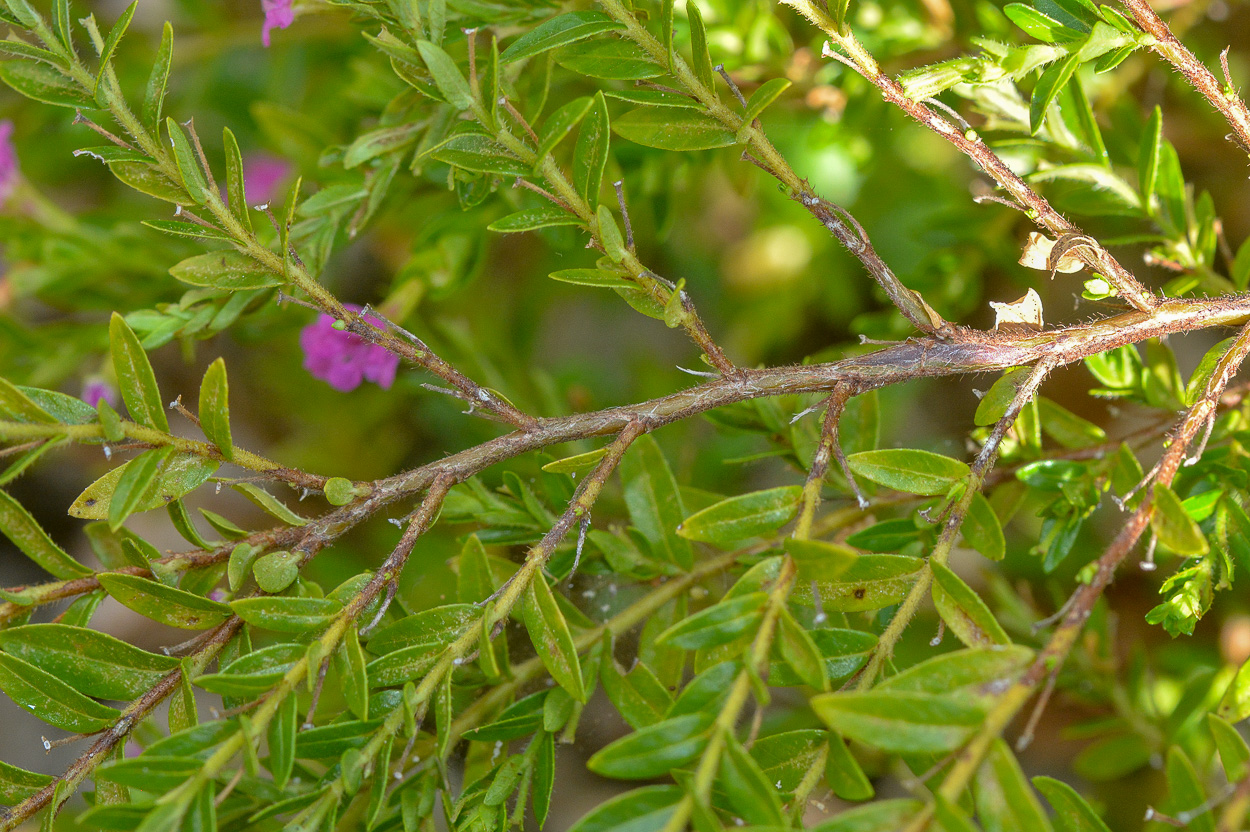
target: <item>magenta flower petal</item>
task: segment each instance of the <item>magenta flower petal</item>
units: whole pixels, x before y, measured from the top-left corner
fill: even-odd
[[[80,398],[89,405],[93,407],[98,407],[98,403],[102,400],[107,401],[109,405],[115,409],[119,406],[120,400],[118,393],[114,387],[102,379],[91,379],[85,384]]]
[[[294,12],[292,6],[292,0],[260,0],[265,17],[262,30],[262,42],[265,47],[270,47],[270,33],[272,29],[284,29],[290,26],[294,20]]]
[[[15,149],[10,140],[14,127],[12,122],[8,120],[0,121],[0,203],[6,202],[16,186],[19,175],[18,159]]]
[[[278,187],[291,173],[291,165],[282,158],[262,153],[248,154],[244,162],[244,185],[247,199],[253,204],[270,202],[274,197]]]
[[[303,366],[314,376],[325,381],[335,389],[344,392],[352,391],[367,379],[387,390],[392,385],[398,368],[398,357],[354,334],[334,328],[334,317],[323,313],[314,322],[303,329],[300,336],[300,344],[305,356]],[[366,316],[367,321],[381,327],[385,324],[382,320],[374,316]],[[358,311],[359,307],[348,305],[349,310]]]

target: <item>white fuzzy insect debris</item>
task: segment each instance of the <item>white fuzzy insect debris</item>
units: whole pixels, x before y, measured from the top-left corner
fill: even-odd
[[[52,744],[45,736],[41,736],[42,744],[46,752],[50,752],[52,748]]]
[[[388,518],[388,522],[398,527],[402,527],[404,521],[400,518]]]
[[[108,460],[111,459],[112,453],[111,447],[107,445],[103,445],[102,448],[107,461]]]

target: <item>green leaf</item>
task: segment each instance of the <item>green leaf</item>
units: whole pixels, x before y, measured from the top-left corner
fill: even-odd
[[[428,152],[431,157],[445,163],[468,171],[509,176],[526,176],[530,174],[529,168],[513,155],[501,144],[490,137],[477,133],[460,133],[448,139]]]
[[[158,168],[150,164],[129,162],[116,162],[109,165],[115,177],[124,184],[142,193],[176,204],[189,204],[189,198],[181,186],[169,178]]]
[[[151,132],[156,132],[160,121],[163,103],[168,83],[168,79],[172,63],[173,33],[171,24],[166,22],[163,28],[160,46],[147,83],[142,112],[142,122]]]
[[[877,689],[872,691],[824,694],[810,700],[811,707],[821,719],[841,734],[887,752],[902,753],[949,752],[961,746],[973,733],[983,718],[982,709],[964,700],[950,696],[891,691]]]
[[[973,496],[968,513],[961,528],[965,542],[990,560],[1002,560],[1006,551],[1006,542],[1001,524],[994,509],[982,493],[978,492]]]
[[[182,261],[170,268],[169,273],[178,280],[193,286],[234,291],[263,288],[282,285],[284,281],[282,275],[267,269],[245,254],[233,251],[220,251],[193,256]]]
[[[101,50],[99,70],[97,74],[95,88],[98,93],[99,86],[107,71],[112,60],[114,51],[127,30],[132,19],[138,4],[138,0],[133,0],[114,24],[104,42],[104,46]]]
[[[841,812],[831,820],[816,827],[813,832],[895,832],[905,828],[923,807],[920,801],[912,799],[887,799]]]
[[[1006,830],[1019,829],[1034,832],[1050,832],[1051,827],[1046,815],[1024,776],[1019,764],[1003,740],[998,738],[992,743],[976,777],[976,803],[978,816],[987,830]]]
[[[787,538],[784,543],[785,550],[793,559],[798,570],[800,580],[835,581],[843,576],[855,563],[860,556],[854,549],[840,544],[822,541]]]
[[[854,473],[881,485],[902,492],[924,495],[941,495],[946,493],[951,486],[968,475],[969,469],[965,463],[954,459],[927,451],[910,449],[883,449],[853,454],[847,458],[849,466]]]
[[[1227,780],[1231,783],[1240,782],[1246,775],[1250,761],[1250,748],[1237,730],[1227,721],[1215,713],[1207,713],[1207,722],[1212,734]]]
[[[231,487],[267,513],[289,526],[298,527],[306,525],[309,521],[291,510],[267,491],[251,483],[234,483]]]
[[[300,552],[280,550],[260,556],[253,564],[252,571],[259,588],[265,593],[280,593],[289,587],[298,578],[300,563],[303,557]]]
[[[667,826],[684,794],[681,787],[666,785],[643,787],[612,798],[602,803],[574,824],[567,832],[660,832]]]
[[[109,635],[86,628],[56,623],[26,625],[0,630],[0,649],[38,667],[86,694],[106,699],[127,700],[139,697],[179,665],[177,659],[144,651]]]
[[[549,275],[552,279],[581,286],[626,289],[632,289],[636,288],[635,284],[614,273],[598,269],[578,268],[574,269],[566,269],[553,272]],[[600,457],[605,451],[599,450]]]
[[[473,107],[474,101],[469,85],[456,63],[438,46],[426,40],[418,40],[416,45],[439,90],[447,101],[458,110],[466,110]]]
[[[979,426],[995,425],[1005,415],[1020,386],[1031,372],[1030,367],[1010,369],[1000,377],[980,399],[974,417],[974,423]]]
[[[187,192],[196,203],[203,205],[208,201],[210,190],[195,150],[180,125],[171,118],[166,118],[167,133],[172,143],[174,156],[182,182]]]
[[[211,628],[222,623],[230,617],[230,607],[203,597],[147,579],[127,574],[103,573],[98,576],[100,584],[110,596],[123,605],[154,621],[178,628],[198,630]]]
[[[661,721],[673,704],[672,696],[647,665],[639,660],[628,673],[623,673],[608,653],[601,664],[600,680],[609,699],[623,719],[633,728],[640,729]]]
[[[764,110],[792,85],[791,81],[785,78],[773,78],[761,85],[749,98],[743,117],[744,123],[749,124],[761,115]]]
[[[861,556],[835,581],[817,581],[816,586],[822,606],[828,610],[847,612],[881,609],[902,600],[918,578],[920,570],[924,567],[924,561],[915,557],[885,554],[866,554]],[[794,592],[795,599],[811,599],[811,588],[799,585]]]
[[[482,609],[472,602],[441,606],[419,611],[377,631],[368,640],[367,646],[371,652],[382,655],[417,647],[429,647],[435,652],[459,638],[478,621],[482,614]]]
[[[784,827],[787,823],[777,791],[760,766],[733,735],[726,736],[724,754],[718,779],[737,815],[750,824],[773,825]]]
[[[421,121],[384,127],[364,133],[355,139],[343,153],[343,166],[347,169],[353,169],[376,157],[402,150],[415,140],[423,128]]]
[[[21,95],[48,104],[75,109],[95,109],[95,103],[72,82],[58,71],[42,63],[9,60],[0,63],[0,79]]]
[[[1046,43],[1069,42],[1079,37],[1078,33],[1068,29],[1060,22],[1030,6],[1019,3],[1010,3],[1003,8],[1004,14],[1014,23],[1031,36]]]
[[[699,612],[685,618],[666,630],[657,637],[657,643],[688,649],[701,649],[731,642],[741,635],[755,628],[762,618],[768,595],[762,592],[753,592],[748,594],[725,599]]]
[[[1143,204],[1152,214],[1154,211],[1151,197],[1155,194],[1162,140],[1162,117],[1161,108],[1156,105],[1149,118],[1143,131],[1138,153],[1138,165],[1139,187]]]
[[[0,687],[16,704],[50,725],[74,733],[93,733],[109,727],[122,714],[118,710],[101,704],[79,692],[53,675],[12,655],[0,653]]]
[[[691,66],[700,83],[715,94],[714,81],[714,72],[708,48],[706,30],[700,9],[697,3],[687,3],[686,8],[690,30],[692,59]]]
[[[219,462],[188,453],[175,455],[161,469],[152,489],[146,492],[143,499],[134,507],[132,513],[145,511],[164,506],[178,499],[203,484],[218,467]],[[110,505],[116,489],[127,468],[138,459],[112,470],[87,487],[69,508],[70,516],[82,519],[104,520],[109,518]]]
[[[537,653],[555,681],[579,702],[585,703],[587,695],[582,676],[578,653],[567,624],[546,581],[539,572],[531,581],[526,591],[522,612],[525,625]]]
[[[624,239],[609,207],[601,203],[597,208],[596,213],[595,232],[601,243],[608,259],[619,264],[628,254]]]
[[[233,216],[250,232],[252,228],[251,217],[245,190],[245,171],[242,157],[235,135],[226,126],[223,130],[223,142],[226,160],[227,184],[226,190],[228,205]]]
[[[1163,810],[1170,815],[1187,817],[1186,829],[1196,832],[1215,832],[1215,822],[1210,806],[1206,805],[1206,794],[1193,765],[1180,747],[1174,745],[1167,751],[1166,774],[1168,786],[1168,797]]]
[[[995,698],[994,689],[1010,684],[1021,676],[1033,660],[1033,650],[1020,646],[965,649],[939,655],[921,662],[879,683],[876,690],[958,696],[964,701],[990,704]]]
[[[204,761],[194,757],[155,756],[145,753],[138,757],[114,761],[98,768],[98,776],[105,780],[157,794],[173,791],[203,768]]]
[[[1011,640],[980,597],[968,585],[946,566],[931,560],[930,565],[933,575],[932,597],[939,614],[953,633],[967,646],[974,647],[1011,644]]]
[[[521,36],[500,54],[500,64],[506,64],[532,57],[553,49],[573,43],[607,32],[625,29],[624,24],[615,21],[604,13],[595,11],[578,11],[563,14],[548,20]]]
[[[586,41],[563,48],[556,53],[555,60],[562,67],[572,72],[589,77],[610,80],[638,80],[652,78],[664,74],[664,69],[652,59],[648,53],[631,41],[624,39],[609,38]],[[605,94],[612,95],[606,89]]]
[[[693,551],[689,542],[674,531],[685,518],[685,511],[675,478],[659,446],[649,434],[638,438],[625,455],[620,466],[621,479],[624,485],[624,497],[632,523],[651,545],[657,557],[687,569],[693,564]]]
[[[546,121],[543,126],[540,143],[536,155],[539,160],[539,164],[573,128],[579,124],[589,111],[595,102],[593,98],[585,96],[573,100],[556,110]]]
[[[527,209],[507,215],[487,225],[488,230],[503,233],[518,233],[550,227],[583,225],[582,219],[557,206],[550,204]]]
[[[56,424],[58,420],[33,401],[20,389],[7,380],[0,377],[0,419],[37,424]]]
[[[663,150],[684,151],[704,150],[729,146],[736,142],[735,134],[719,122],[697,111],[674,108],[640,108],[627,112],[613,123],[612,130],[626,139],[645,146]]]
[[[575,148],[573,163],[573,175],[575,188],[580,196],[593,206],[598,204],[603,174],[608,159],[610,142],[610,126],[608,110],[602,91],[596,92],[591,108],[581,124]]]
[[[26,799],[54,781],[53,776],[30,772],[0,761],[0,804],[15,805]]]
[[[798,511],[798,501],[802,493],[802,486],[784,486],[731,497],[692,515],[677,526],[677,533],[684,538],[728,547],[743,540],[772,533],[795,517]]]
[[[0,532],[31,560],[56,578],[70,580],[92,574],[92,570],[78,562],[55,543],[39,525],[28,511],[4,490],[0,490]]]
[[[142,454],[123,466],[121,475],[118,479],[109,502],[108,521],[110,529],[116,531],[124,522],[140,505],[150,502],[150,496],[156,489],[161,472],[168,463],[174,453],[174,447],[166,446]]]
[[[168,434],[169,426],[161,396],[148,358],[133,331],[121,316],[115,311],[111,317],[109,332],[112,359],[121,394],[131,416],[135,421]]]
[[[199,418],[201,427],[207,439],[219,449],[227,460],[233,459],[234,452],[229,419],[228,384],[224,360],[219,357],[209,366],[202,380],[199,396]]]
[[[1072,413],[1048,398],[1038,396],[1036,400],[1038,407],[1042,430],[1066,448],[1077,449],[1101,443],[1106,441],[1106,433],[1102,428]]]
[[[1110,832],[1109,828],[1082,797],[1068,784],[1050,777],[1040,776],[1032,778],[1033,785],[1047,800],[1056,811],[1056,822],[1059,832]]]
[[[666,775],[673,769],[687,764],[697,758],[707,743],[709,728],[714,720],[710,714],[692,713],[671,718],[632,733],[610,744],[593,755],[587,762],[587,767],[596,774],[617,779],[648,779]]]
[[[818,690],[828,690],[828,681],[825,675],[825,664],[824,657],[810,634],[794,618],[788,610],[783,608],[779,619],[776,646],[782,657],[804,683]]]
[[[369,716],[369,688],[366,671],[366,662],[356,628],[349,625],[335,657],[344,697],[352,714],[365,721]]]
[[[1205,555],[1209,549],[1209,545],[1201,530],[1187,512],[1175,492],[1161,483],[1156,483],[1154,487],[1154,511],[1151,516],[1151,526],[1161,544],[1178,554],[1191,555]]]
[[[342,611],[342,604],[332,599],[304,597],[252,597],[232,601],[229,607],[247,623],[263,629],[285,633],[302,633],[321,630]]]
[[[1232,345],[1234,339],[1230,338],[1217,343],[1206,352],[1191,376],[1186,386],[1183,398],[1186,406],[1191,407],[1204,396],[1208,385],[1217,365]]]
[[[555,754],[554,735],[545,731],[536,741],[541,743],[536,756],[534,764],[532,803],[534,818],[540,829],[544,826],[550,810],[555,776]]]
[[[1031,134],[1036,135],[1041,128],[1043,120],[1050,105],[1070,79],[1082,60],[1079,52],[1074,52],[1045,69],[1034,88],[1030,101],[1029,117]]]
[[[831,731],[828,735],[828,755],[826,765],[826,781],[837,796],[845,800],[861,801],[873,798],[874,789],[859,763],[851,753],[840,735]]]

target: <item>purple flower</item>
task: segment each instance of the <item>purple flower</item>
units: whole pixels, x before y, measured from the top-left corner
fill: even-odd
[[[208,596],[211,601],[222,602],[226,600],[227,596],[226,592],[222,589],[218,588],[211,591]]]
[[[279,185],[288,177],[291,171],[291,165],[285,160],[279,157],[263,153],[249,154],[244,163],[244,185],[246,196],[250,203],[269,203],[273,198]]]
[[[316,321],[303,329],[300,338],[300,344],[305,354],[304,366],[312,375],[325,381],[338,391],[347,392],[356,388],[365,380],[374,382],[384,389],[389,389],[394,380],[400,358],[377,345],[371,344],[353,333],[334,329],[335,318],[327,314],[321,314]],[[383,329],[385,322],[374,316],[366,315],[365,320]],[[345,305],[352,312],[359,311],[359,306]]]
[[[0,121],[0,203],[6,202],[16,186],[19,174],[18,159],[14,148],[10,140],[14,127],[12,122],[8,120]]]
[[[115,409],[119,406],[120,399],[115,388],[103,379],[96,378],[88,380],[84,386],[81,399],[92,407],[97,407],[100,400],[104,400]]]
[[[294,20],[294,12],[292,6],[293,0],[260,0],[265,17],[262,30],[262,42],[265,47],[270,47],[270,31],[275,28],[284,29],[290,26]]]

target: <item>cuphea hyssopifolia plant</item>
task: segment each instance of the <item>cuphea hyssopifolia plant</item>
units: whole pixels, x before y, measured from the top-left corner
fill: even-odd
[[[301,5],[365,36],[356,71],[392,97],[300,171],[323,180],[313,194],[280,159],[244,155],[230,127],[222,133],[223,166],[194,125],[164,113],[175,43],[166,24],[145,85],[114,66],[136,4],[107,30],[58,0],[47,15],[23,0],[4,0],[1,79],[34,102],[78,110],[73,123],[102,141],[84,149],[125,185],[174,207],[175,218],[144,221],[174,239],[163,267],[190,290],[172,301],[169,280],[139,266],[118,237],[70,217],[18,176],[7,121],[0,130],[0,184],[24,207],[27,236],[57,245],[23,249],[13,285],[67,315],[132,298],[108,318],[106,338],[39,332],[17,316],[11,331],[40,361],[8,364],[0,386],[0,532],[55,580],[0,590],[0,689],[83,750],[58,777],[0,763],[4,829],[71,807],[86,828],[502,829],[553,818],[573,786],[555,783],[558,747],[583,737],[582,714],[611,708],[630,730],[595,747],[585,767],[628,786],[571,824],[578,832],[799,828],[819,814],[821,830],[1108,829],[1098,808],[1062,779],[1027,777],[1005,735],[1025,748],[1056,689],[1094,712],[1077,733],[1093,739],[1072,764],[1084,781],[1138,780],[1158,760],[1167,785],[1151,792],[1148,817],[1181,827],[1241,829],[1250,803],[1249,749],[1234,725],[1250,714],[1250,670],[1189,660],[1181,675],[1120,651],[1104,591],[1129,558],[1171,570],[1146,621],[1187,637],[1250,558],[1240,365],[1250,350],[1249,247],[1231,252],[1212,197],[1187,185],[1157,107],[1133,135],[1103,134],[1092,89],[1158,54],[1250,144],[1250,119],[1224,64],[1222,85],[1140,0],[1115,8],[1074,0],[978,7],[980,53],[891,76],[858,38],[894,54],[947,36],[950,7],[935,1],[905,27],[878,8],[789,0],[802,17],[752,4],[601,1],[595,8],[352,0]],[[1020,263],[1054,276],[1088,270],[1083,296],[1113,309],[1077,324],[1047,328],[1039,294],[997,304],[994,330],[963,327],[899,279],[856,218],[821,194],[770,139],[765,125],[813,119],[788,89],[814,74],[864,103],[879,98],[973,161],[989,178],[981,199],[1019,210],[1033,226]],[[676,183],[719,166],[778,186],[867,272],[909,337],[782,367],[736,365],[704,324],[685,280],[665,277],[638,231],[657,232],[656,203],[680,214]],[[454,295],[487,234],[536,234],[569,259],[549,275],[572,292],[602,288],[693,341],[705,380],[646,401],[573,413],[476,357],[473,380],[407,327],[424,293]],[[147,354],[176,339],[187,350],[226,330],[300,346],[315,396],[418,395],[410,376],[488,420],[491,435],[412,469],[366,481],[311,473],[245,449],[233,427],[226,361],[208,363],[193,411],[161,381]],[[335,250],[408,202],[432,201],[481,223],[415,239],[413,257],[376,309],[342,302],[327,286]],[[996,373],[974,410],[971,460],[920,448],[884,411],[877,390],[920,379]],[[101,448],[111,467],[72,502],[100,568],[71,556],[8,490],[20,475],[70,443]],[[652,433],[701,416],[779,462],[775,479],[721,495],[690,481]],[[1054,370],[1083,361],[1101,396],[1146,415],[1131,429],[1099,426],[1040,392]],[[150,653],[91,626],[106,596],[150,621],[193,632],[189,641]],[[324,578],[329,547],[391,512],[401,531],[369,534],[372,569]],[[436,599],[401,582],[415,560],[454,534],[449,591]],[[101,296],[52,278],[90,252],[136,279]],[[1184,378],[1165,338],[1184,331],[1238,326]],[[1124,240],[1149,243],[1148,259],[1176,275],[1156,293],[1107,249]],[[161,508],[189,549],[162,553],[131,519]],[[212,481],[250,500],[272,524],[232,520],[215,510]],[[263,40],[296,22],[293,4],[263,0]],[[314,441],[333,450],[357,410],[332,404],[334,426]],[[1124,234],[1099,238],[1072,222],[1111,215]],[[939,637],[904,640],[933,607]],[[278,494],[323,495],[296,513]],[[281,133],[295,153],[310,143],[310,130]],[[49,388],[76,373],[82,399]],[[1035,188],[1059,183],[1064,214]],[[84,366],[58,371],[51,343]],[[891,778],[911,796],[876,798]],[[830,795],[857,805],[830,815]],[[300,317],[302,335],[273,323]],[[970,102],[965,115],[935,95]],[[1007,578],[1035,575],[1025,592]]]

